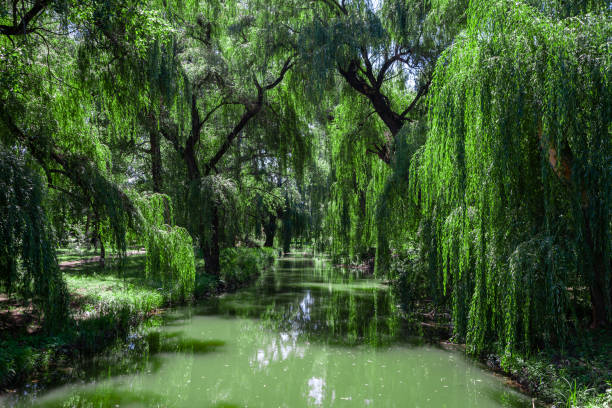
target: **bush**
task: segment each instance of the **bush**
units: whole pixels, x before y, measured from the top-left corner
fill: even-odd
[[[389,274],[393,277],[393,287],[398,297],[403,308],[407,311],[413,310],[418,302],[428,297],[429,291],[428,279],[423,262],[417,250],[412,248],[408,250],[394,253],[391,257]]]
[[[147,277],[160,280],[165,289],[169,291],[170,299],[183,301],[193,295],[195,283],[195,259],[191,237],[185,229],[180,227],[166,227],[166,229],[152,230],[147,243],[146,273]]]
[[[259,275],[260,271],[269,266],[274,262],[275,256],[275,250],[272,248],[227,248],[222,250],[220,259],[221,267],[221,279],[229,289],[234,289],[251,281]]]
[[[215,293],[217,290],[219,281],[217,277],[202,271],[200,271],[196,276],[195,283],[194,296],[197,298],[202,298]]]

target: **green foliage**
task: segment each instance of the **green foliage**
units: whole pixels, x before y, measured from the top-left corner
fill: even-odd
[[[165,230],[158,230],[150,236],[147,242],[147,257],[146,272],[147,276],[160,279],[165,288],[170,290],[172,297],[181,300],[189,298],[193,293],[195,282],[195,261],[192,241],[191,237],[185,229],[181,227],[172,227]]]
[[[169,226],[172,222],[172,207],[169,197],[161,194],[153,194],[147,197],[142,197],[139,202],[144,221],[144,228],[146,239],[146,251],[147,251],[145,272],[147,277],[161,282],[165,290],[169,291],[171,299],[184,300],[192,296],[195,286],[195,258],[192,239],[186,229],[176,226]]]
[[[392,165],[392,172],[388,173],[382,186],[375,197],[376,203],[375,219],[377,243],[375,274],[379,276],[388,275],[395,279],[395,267],[390,264],[391,249],[393,248],[398,255],[410,249],[405,247],[418,228],[418,220],[411,216],[416,210],[414,202],[407,196],[406,191],[409,187],[409,183],[411,171],[410,166],[415,153],[423,146],[426,140],[427,128],[424,120],[404,125],[395,138],[395,145],[396,151]],[[399,218],[404,222],[396,222]]]
[[[378,232],[377,217],[377,202],[384,188],[386,179],[391,173],[389,167],[369,151],[372,146],[384,143],[386,136],[380,121],[374,119],[362,121],[362,116],[371,116],[370,108],[360,98],[350,94],[344,94],[341,103],[337,104],[334,111],[334,121],[329,124],[327,130],[330,136],[329,157],[330,166],[328,207],[325,220],[327,233],[332,236],[332,244],[330,249],[334,255],[344,258],[356,260],[373,256],[371,249],[377,247]]]
[[[32,298],[44,317],[44,324],[48,327],[61,327],[65,322],[68,314],[67,293],[57,262],[51,234],[47,225],[47,221],[43,208],[43,201],[45,192],[40,176],[28,166],[24,156],[0,147],[0,284],[3,290],[19,294],[23,298]]]
[[[306,206],[298,191],[294,191],[286,190],[285,195],[285,203],[282,218],[280,243],[284,253],[289,253],[293,239],[304,237],[306,236],[309,225],[309,215],[306,209]]]
[[[186,202],[182,203],[183,213],[190,232],[201,240],[200,248],[210,244],[213,233],[212,223],[214,217],[219,217],[219,221],[223,228],[221,232],[226,236],[222,236],[222,242],[226,242],[229,238],[234,236],[239,227],[237,223],[238,219],[235,215],[239,209],[238,194],[234,180],[220,175],[214,175],[195,180],[190,183]]]
[[[234,289],[258,277],[263,269],[273,264],[276,255],[274,248],[249,248],[240,247],[236,248],[227,248],[221,251],[221,278],[229,289]]]
[[[503,1],[487,2],[473,1],[470,7],[467,30],[441,58],[436,70],[430,98],[429,138],[413,159],[410,191],[422,217],[421,224],[431,224],[436,255],[429,264],[432,271],[441,270],[443,289],[452,299],[455,334],[467,341],[470,352],[480,352],[496,344],[509,355],[512,351],[562,341],[575,321],[574,307],[589,296],[582,287],[601,287],[609,315],[610,271],[612,179],[612,147],[610,135],[611,63],[608,40],[612,34],[609,14],[591,14],[568,20],[554,20],[525,4]]]
[[[194,296],[197,298],[204,298],[211,295],[216,293],[219,289],[219,277],[205,272],[200,272],[199,269],[195,279]]]

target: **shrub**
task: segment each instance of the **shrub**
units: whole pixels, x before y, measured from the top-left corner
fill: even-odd
[[[236,288],[246,283],[251,281],[259,275],[260,271],[269,266],[274,262],[275,256],[275,250],[272,248],[227,248],[221,251],[220,264],[221,262],[221,278],[228,288]]]
[[[147,244],[147,254],[146,271],[147,277],[159,278],[166,290],[169,290],[171,299],[175,299],[184,300],[193,294],[195,283],[195,261],[191,237],[185,229],[181,227],[167,227],[166,230],[159,229],[150,234]]]

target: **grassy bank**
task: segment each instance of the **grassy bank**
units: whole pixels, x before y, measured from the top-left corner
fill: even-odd
[[[52,333],[46,333],[39,330],[40,325],[33,310],[26,305],[14,304],[19,310],[18,320],[9,331],[5,330],[0,339],[0,389],[9,389],[17,387],[30,380],[46,383],[53,382],[62,376],[62,370],[69,369],[75,359],[98,353],[103,351],[125,336],[135,327],[168,303],[165,294],[156,289],[154,282],[148,282],[141,277],[140,271],[144,264],[144,255],[137,255],[126,258],[122,270],[115,264],[101,270],[96,261],[65,269],[64,277],[71,295],[70,302],[71,320],[63,330]],[[78,255],[66,254],[65,259],[78,260]],[[90,254],[86,254],[80,259],[87,259]]]
[[[123,267],[119,268],[118,262],[107,262],[107,268],[101,269],[90,253],[78,253],[61,251],[60,261],[77,262],[64,269],[64,275],[71,297],[71,320],[64,330],[50,334],[40,331],[40,323],[31,305],[5,299],[0,309],[9,311],[2,322],[3,326],[0,338],[0,392],[13,390],[30,381],[47,384],[61,382],[65,375],[79,361],[101,353],[125,339],[136,327],[158,313],[163,307],[171,306],[169,293],[165,293],[160,283],[144,278],[145,254],[130,255],[123,262]],[[272,264],[274,260],[274,250],[241,248],[224,251],[222,272],[220,278],[206,274],[203,270],[203,262],[199,263],[196,293],[196,298],[202,298],[234,289],[252,282],[264,268]]]

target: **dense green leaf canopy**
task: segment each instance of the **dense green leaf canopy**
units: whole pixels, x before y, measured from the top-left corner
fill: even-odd
[[[49,320],[65,316],[65,295],[54,254],[56,245],[95,243],[103,260],[107,246],[124,256],[129,246],[147,248],[146,278],[160,281],[176,300],[191,298],[197,279],[207,273],[219,279],[222,253],[233,255],[235,246],[277,246],[287,252],[292,245],[310,244],[342,263],[368,263],[378,275],[392,279],[408,307],[425,300],[450,311],[455,339],[466,342],[470,352],[531,350],[550,343],[562,344],[575,329],[611,323],[612,177],[611,11],[609,1],[491,0],[328,0],[298,1],[17,0],[0,2],[0,120],[2,207],[1,288],[35,298]]]

